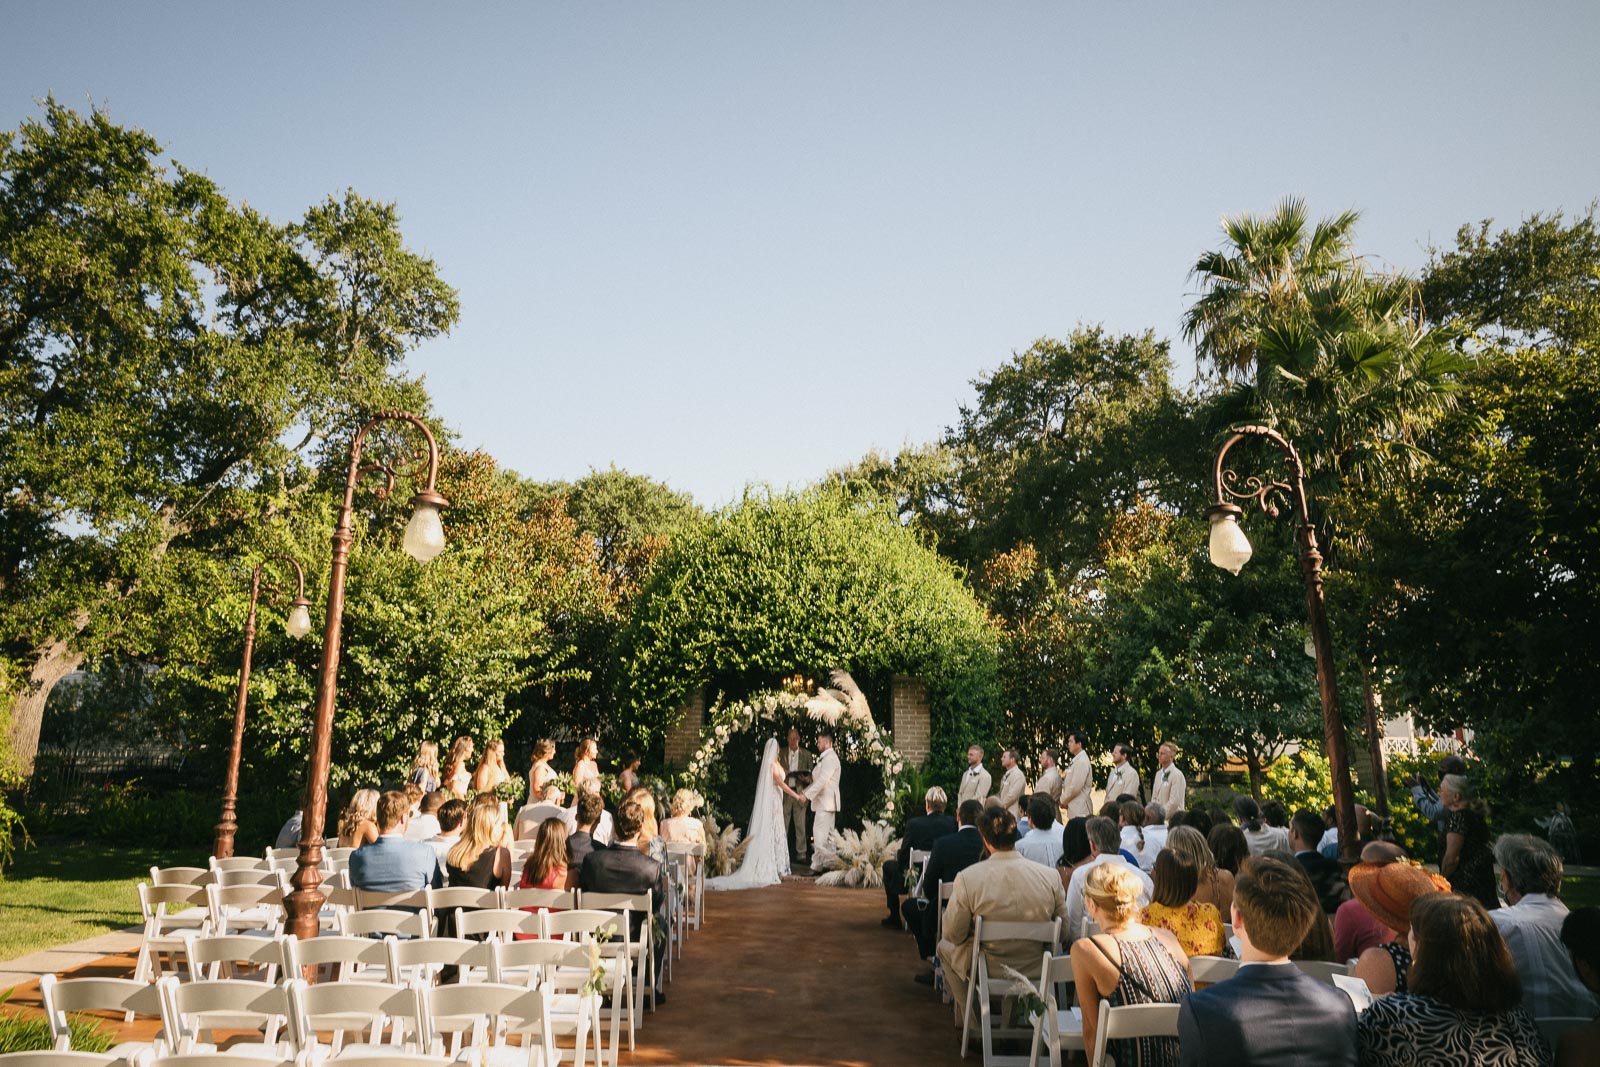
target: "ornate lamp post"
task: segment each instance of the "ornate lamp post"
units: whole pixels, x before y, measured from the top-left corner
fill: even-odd
[[[286,631],[292,638],[304,638],[312,628],[309,610],[310,602],[305,596],[305,584],[303,570],[297,561],[286,555],[272,555],[255,566],[252,575],[249,606],[244,628],[244,642],[234,724],[220,820],[217,826],[213,854],[220,859],[234,855],[234,841],[237,828],[236,807],[241,751],[254,640],[256,635],[258,601],[262,588],[275,597],[279,592],[278,588],[262,583],[263,568],[268,560],[279,560],[288,563],[295,573],[297,588],[286,623]]]
[[[1217,453],[1214,468],[1215,503],[1204,512],[1210,523],[1209,556],[1215,565],[1236,575],[1252,556],[1252,549],[1238,521],[1244,510],[1226,499],[1255,500],[1264,512],[1276,518],[1281,512],[1273,496],[1286,493],[1293,499],[1299,529],[1300,557],[1305,584],[1311,643],[1315,656],[1323,716],[1325,746],[1330,766],[1341,861],[1349,866],[1359,859],[1353,792],[1346,751],[1345,733],[1339,703],[1322,583],[1322,561],[1305,496],[1303,464],[1293,444],[1272,429],[1255,425],[1236,427]],[[1285,483],[1254,476],[1241,479],[1234,470],[1224,468],[1225,457],[1235,444],[1247,437],[1263,437],[1282,450],[1290,469],[1290,481]]]
[[[331,740],[339,660],[345,581],[351,544],[355,485],[364,474],[381,474],[385,482],[375,491],[380,500],[392,494],[397,475],[415,475],[420,468],[421,457],[362,465],[361,457],[365,440],[374,427],[385,421],[407,422],[422,432],[427,446],[425,487],[412,497],[413,512],[403,538],[403,549],[420,562],[428,562],[444,549],[444,535],[438,511],[449,503],[436,489],[438,447],[430,430],[418,416],[404,411],[380,411],[360,429],[353,439],[344,502],[332,540],[333,547],[323,651],[315,701],[312,746],[308,766],[297,871],[291,880],[294,890],[284,899],[291,933],[300,938],[315,938],[318,933],[318,916],[326,896],[319,890],[331,752]]]

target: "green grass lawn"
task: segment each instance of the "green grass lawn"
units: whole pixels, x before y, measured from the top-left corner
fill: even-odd
[[[1583,878],[1568,877],[1563,880],[1561,895],[1562,900],[1571,908],[1587,906],[1600,906],[1600,878],[1587,877]]]
[[[183,862],[205,862],[190,853],[167,849],[122,847],[66,842],[42,842],[17,852],[15,862],[0,879],[0,962],[14,959],[51,946],[70,943],[140,922],[136,883],[148,880],[151,865],[171,866]]]

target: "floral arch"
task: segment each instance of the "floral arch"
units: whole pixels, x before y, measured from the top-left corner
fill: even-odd
[[[701,743],[688,762],[684,774],[687,784],[709,800],[718,797],[727,775],[723,754],[730,738],[762,723],[786,723],[803,718],[831,727],[841,763],[870,763],[881,769],[885,783],[871,810],[854,812],[863,821],[893,817],[905,761],[865,708],[848,708],[836,716],[817,708],[817,702],[802,692],[770,691],[753,695],[746,701],[726,702],[720,699],[707,712]]]

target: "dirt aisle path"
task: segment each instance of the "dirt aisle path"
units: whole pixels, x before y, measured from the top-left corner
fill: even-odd
[[[648,1018],[635,1053],[622,1063],[644,1064],[813,1065],[820,1067],[940,1067],[962,1063],[950,1009],[932,990],[913,981],[919,967],[911,934],[890,932],[878,924],[886,912],[882,891],[829,889],[799,878],[768,889],[706,895],[707,923],[698,931],[691,930],[668,992],[670,1002]]]

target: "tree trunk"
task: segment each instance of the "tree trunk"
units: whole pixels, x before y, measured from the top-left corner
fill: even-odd
[[[1252,797],[1259,803],[1263,800],[1263,793],[1265,782],[1265,771],[1260,754],[1253,749],[1246,749],[1243,755],[1246,764]]]
[[[26,777],[31,777],[37,752],[44,711],[49,696],[58,682],[81,665],[85,655],[72,649],[67,638],[52,640],[38,650],[28,677],[13,701],[7,741],[12,763]]]
[[[1367,737],[1372,770],[1374,805],[1380,817],[1389,819],[1388,779],[1382,751],[1383,723],[1379,711],[1381,699],[1372,682],[1370,670],[1365,667],[1362,672],[1362,683]]]

